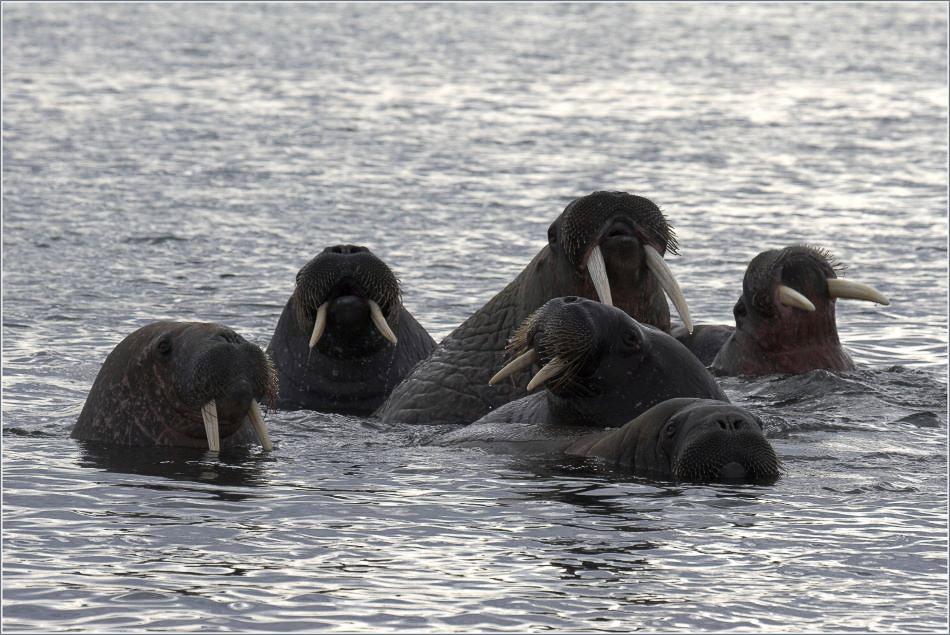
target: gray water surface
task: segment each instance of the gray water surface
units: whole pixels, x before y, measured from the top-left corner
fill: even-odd
[[[947,11],[944,3],[672,4],[3,5],[3,627],[12,631],[238,630],[405,631],[941,631],[947,628]],[[373,420],[315,413],[267,413],[276,451],[214,455],[172,450],[108,450],[67,438],[103,359],[127,333],[158,319],[217,321],[265,347],[300,266],[329,244],[365,244],[390,264],[403,282],[405,304],[438,341],[501,289],[546,242],[546,228],[571,199],[601,189],[625,190],[657,201],[677,231],[682,254],[668,258],[698,323],[730,323],[747,261],[762,250],[803,242],[826,247],[848,266],[846,277],[873,285],[891,298],[890,307],[840,301],[838,328],[858,370],[721,381],[730,399],[759,413],[786,470],[774,486],[689,485],[643,480],[559,457],[516,457],[425,445],[439,428],[386,428]]]

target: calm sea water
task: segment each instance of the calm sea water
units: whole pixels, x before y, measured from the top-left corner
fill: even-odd
[[[416,631],[939,631],[947,628],[947,10],[945,4],[673,4],[573,5],[19,5],[3,5],[3,627],[11,631],[227,630]],[[364,243],[392,265],[404,283],[406,305],[438,340],[502,288],[545,243],[547,226],[569,200],[600,188],[646,195],[659,203],[678,232],[682,254],[669,259],[698,322],[729,323],[746,264],[759,251],[805,241],[828,248],[849,266],[847,276],[883,290],[892,305],[839,302],[839,331],[860,368],[852,373],[723,380],[729,397],[763,415],[786,472],[770,487],[669,484],[603,472],[596,464],[425,446],[435,428],[386,428],[371,420],[313,413],[268,413],[276,451],[214,456],[172,451],[107,451],[67,438],[93,380],[111,347],[137,327],[158,319],[222,321],[264,348],[301,265],[329,244]]]

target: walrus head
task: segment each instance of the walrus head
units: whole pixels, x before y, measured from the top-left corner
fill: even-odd
[[[853,368],[853,363],[841,347],[836,327],[835,304],[838,298],[858,299],[888,305],[890,300],[870,286],[838,278],[844,268],[828,251],[809,246],[798,245],[759,253],[749,264],[743,280],[743,293],[733,309],[737,329],[713,362],[713,368],[738,374],[796,373],[818,368],[845,370]]]
[[[699,400],[694,404],[675,413],[653,431],[656,436],[654,442],[643,444],[645,448],[654,447],[655,457],[639,456],[633,460],[654,467],[660,474],[668,471],[674,480],[697,482],[719,481],[772,482],[779,477],[779,461],[771,445],[764,437],[762,421],[749,411],[733,405],[710,400]]]
[[[673,230],[657,206],[647,198],[622,192],[599,191],[572,201],[548,229],[548,240],[551,251],[562,255],[582,281],[580,295],[599,299],[602,303],[617,306],[639,321],[670,331],[669,310],[662,292],[666,293],[676,308],[687,329],[692,331],[692,324],[685,298],[663,257],[667,253],[677,253],[677,243]]]
[[[126,337],[108,356],[95,381],[73,433],[73,437],[131,445],[168,445],[202,447],[219,451],[221,439],[238,432],[247,416],[264,448],[271,449],[271,443],[258,403],[272,404],[277,394],[276,374],[268,357],[259,347],[246,341],[232,330],[219,324],[158,322],[141,328]]]
[[[700,398],[671,398],[656,404],[618,429],[590,434],[577,440],[565,449],[567,454],[605,459],[613,467],[629,470],[637,474],[679,481],[703,482],[718,481],[731,482],[772,483],[779,477],[781,466],[774,450],[764,435],[761,420],[749,411],[724,401]]]
[[[544,385],[560,423],[594,424],[601,426],[619,426],[656,403],[672,397],[693,397],[726,399],[720,388],[699,361],[672,337],[656,328],[641,324],[616,307],[574,296],[551,299],[526,319],[513,335],[508,346],[509,355],[515,358],[489,381],[494,384],[522,369],[539,367],[526,387],[529,392]]]
[[[297,274],[296,285],[291,301],[297,329],[304,335],[310,334],[309,347],[329,356],[340,358],[361,356],[397,342],[395,334],[402,306],[399,282],[390,268],[365,247],[349,245],[336,245],[325,249],[302,268]]]

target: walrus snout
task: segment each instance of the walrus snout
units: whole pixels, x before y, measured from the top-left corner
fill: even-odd
[[[370,313],[370,309],[368,301],[359,295],[347,294],[338,297],[331,301],[329,312],[329,318],[332,323],[348,325],[355,325],[361,327],[369,323]]]
[[[314,349],[328,327],[328,314],[335,302],[348,296],[356,296],[352,299],[345,299],[333,321],[337,324],[346,324],[349,332],[367,325],[366,315],[356,301],[359,297],[365,300],[371,322],[382,337],[394,344],[398,343],[394,332],[401,307],[401,294],[399,282],[392,270],[366,247],[351,245],[337,245],[326,248],[298,272],[292,302],[299,332],[310,334],[309,349]]]
[[[779,462],[774,450],[759,429],[756,422],[743,419],[724,418],[705,423],[686,434],[676,453],[671,466],[674,477],[687,481],[703,482],[716,481],[772,482],[779,477]]]

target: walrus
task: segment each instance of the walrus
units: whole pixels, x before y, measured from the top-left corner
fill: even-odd
[[[73,438],[125,446],[180,446],[220,450],[222,442],[243,440],[242,430],[249,422],[264,449],[270,450],[272,445],[258,404],[271,404],[277,393],[276,375],[266,353],[225,326],[210,323],[162,321],[141,327],[122,340],[108,355],[95,380],[71,434]]]
[[[545,389],[505,404],[483,416],[477,424],[546,423],[550,425],[585,425],[593,422],[602,427],[621,426],[657,403],[677,396],[729,400],[707,369],[677,340],[657,328],[639,323],[622,310],[594,301],[570,296],[550,300],[525,320],[512,336],[507,349],[513,360],[491,378],[488,383],[497,385],[515,373],[531,368],[533,375],[526,390]]]
[[[669,332],[670,314],[664,291],[669,297],[689,330],[692,325],[685,298],[662,255],[677,252],[675,233],[657,206],[647,198],[622,192],[599,191],[572,201],[548,228],[548,243],[515,279],[438,344],[435,350],[394,390],[377,414],[386,422],[413,423],[471,423],[489,411],[525,394],[529,376],[523,373],[512,375],[511,381],[491,389],[487,381],[505,358],[505,346],[515,328],[529,315],[553,297],[578,296],[615,306],[641,322]]]
[[[698,325],[692,334],[683,329],[675,329],[672,334],[718,374],[729,375],[797,374],[816,369],[843,371],[855,369],[853,361],[841,345],[836,327],[835,306],[837,299],[856,299],[888,305],[889,301],[882,293],[867,285],[839,278],[845,267],[829,252],[813,246],[795,245],[779,250],[764,251],[753,258],[744,274],[742,294],[734,307],[735,327],[716,325]]]
[[[337,245],[325,249],[299,270],[294,291],[286,303],[267,349],[268,354],[274,363],[280,387],[276,408],[287,410],[304,409],[354,415],[369,415],[381,405],[390,392],[409,372],[416,363],[428,356],[436,343],[402,304],[400,285],[393,271],[365,246]]]
[[[694,482],[707,482],[711,481],[773,483],[780,475],[780,462],[764,434],[762,421],[746,409],[716,400],[688,398],[674,398],[656,405],[619,429],[589,435],[573,442],[564,450],[565,454],[603,459],[609,467],[655,478]]]
[[[475,423],[432,440],[435,445],[474,447],[513,454],[563,454],[601,459],[607,468],[657,479],[690,482],[742,482],[764,484],[773,483],[780,476],[780,461],[764,434],[762,421],[748,410],[720,400],[683,397],[661,401],[620,427],[604,430],[595,419],[582,424],[562,425],[549,422],[513,423],[502,427]]]

